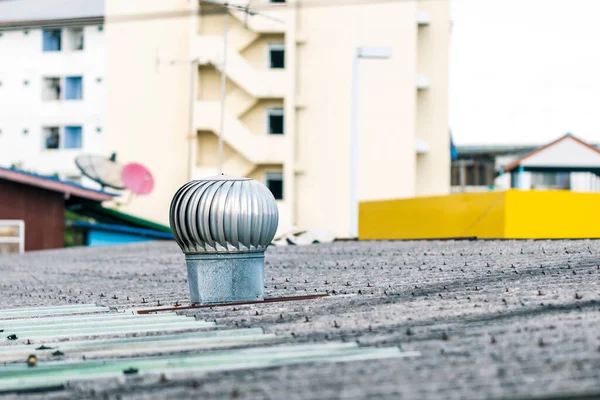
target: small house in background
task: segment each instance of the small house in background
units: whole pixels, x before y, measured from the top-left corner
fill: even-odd
[[[582,192],[600,192],[600,150],[595,146],[585,142],[569,133],[554,141],[538,148],[506,164],[501,171],[501,175],[497,181],[497,186],[504,188],[533,189],[558,189]]]
[[[90,189],[75,183],[12,168],[0,168],[0,253],[53,249],[68,246],[97,246],[155,240],[167,240],[172,238],[169,227],[158,224],[102,206],[102,202],[112,200],[117,195],[105,191]]]
[[[476,192],[514,188],[523,189],[557,189],[584,192],[600,192],[600,151],[597,146],[585,142],[571,134],[567,134],[545,146],[516,145],[457,146],[457,158],[452,160],[452,192]]]
[[[53,177],[40,175],[16,169],[0,168],[0,221],[22,221],[23,228],[17,228],[24,231],[24,251],[52,249],[64,247],[65,220],[65,208],[73,205],[90,203],[97,204],[112,199],[115,195],[103,191],[93,190],[71,182],[63,181]],[[0,245],[6,252],[15,250],[6,250],[7,247],[14,248],[8,242]],[[14,228],[15,223],[6,224]],[[12,232],[7,235],[14,236]]]
[[[451,162],[451,191],[455,193],[458,192],[475,192],[488,191],[495,188],[496,180],[505,164],[530,152],[536,149],[538,146],[530,145],[469,145],[469,146],[456,146],[456,155]]]

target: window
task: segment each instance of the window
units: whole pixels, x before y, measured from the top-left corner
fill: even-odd
[[[276,200],[283,200],[283,173],[278,173],[270,172],[266,173],[265,180],[267,188],[271,191],[273,195]]]
[[[55,126],[51,127],[43,127],[45,149],[56,149],[60,148],[60,140],[59,127]]]
[[[42,99],[45,101],[61,100],[61,79],[58,77],[43,77],[42,94]]]
[[[284,113],[283,108],[266,108],[267,120],[267,134],[284,134]]]
[[[65,30],[66,35],[65,40],[65,47],[72,51],[80,51],[84,49],[84,41],[83,28],[69,28]]]
[[[50,126],[46,127],[43,127],[44,141],[44,149],[82,149],[82,126],[65,126],[62,130],[62,136],[61,133],[61,127],[55,126]]]
[[[62,43],[62,33],[60,29],[44,29],[42,34],[43,42],[43,52],[57,51],[61,51]]]
[[[82,148],[82,126],[65,126],[64,131],[64,149],[78,149]]]
[[[284,43],[269,43],[268,48],[269,68],[274,69],[281,69],[285,68],[285,47]]]
[[[65,77],[65,99],[70,100],[82,100],[82,77],[78,76]]]

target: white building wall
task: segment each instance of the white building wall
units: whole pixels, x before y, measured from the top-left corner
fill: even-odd
[[[104,78],[105,64],[104,33],[101,25],[84,26],[84,50],[72,51],[65,49],[66,42],[63,30],[63,50],[54,52],[42,52],[42,29],[24,29],[3,31],[0,38],[0,166],[7,167],[14,163],[34,172],[48,174],[59,173],[62,177],[79,175],[74,163],[74,157],[83,152],[104,154]],[[42,84],[44,76],[83,76],[83,100],[42,101]],[[43,126],[82,125],[82,149],[45,149]]]

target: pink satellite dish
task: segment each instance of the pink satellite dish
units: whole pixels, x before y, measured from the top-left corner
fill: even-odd
[[[129,163],[123,167],[121,174],[121,178],[125,187],[130,190],[133,194],[144,195],[151,193],[154,187],[154,180],[152,175],[148,169],[142,165],[137,163]]]

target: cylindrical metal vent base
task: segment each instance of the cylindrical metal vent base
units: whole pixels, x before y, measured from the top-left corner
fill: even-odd
[[[249,253],[192,254],[186,254],[186,259],[191,302],[195,304],[207,304],[264,300],[264,252],[251,252]]]

